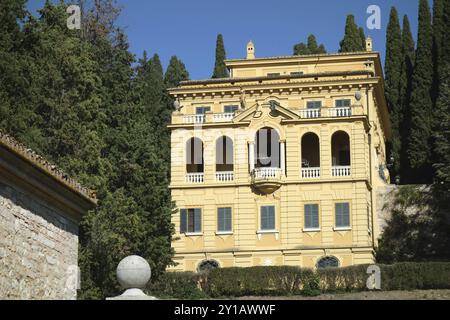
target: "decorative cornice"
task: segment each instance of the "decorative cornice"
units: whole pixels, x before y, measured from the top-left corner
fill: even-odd
[[[0,146],[4,147],[13,153],[41,170],[46,174],[59,182],[63,184],[71,190],[79,194],[91,202],[95,204],[97,203],[96,195],[95,191],[89,189],[84,187],[79,183],[70,177],[59,168],[51,163],[31,149],[22,144],[9,135],[5,134],[0,131]]]

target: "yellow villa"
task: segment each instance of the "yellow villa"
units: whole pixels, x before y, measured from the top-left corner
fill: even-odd
[[[182,82],[179,87],[170,89],[170,93],[176,100],[171,125],[171,191],[177,210],[172,219],[177,232],[173,240],[176,266],[169,269],[173,271],[196,271],[218,267],[238,267],[286,265],[314,268],[372,263],[378,236],[376,197],[377,191],[390,181],[386,165],[386,143],[390,137],[389,115],[384,95],[384,82],[379,53],[372,51],[372,40],[367,38],[365,52],[256,58],[253,42],[248,43],[246,59],[226,60],[230,78]]]

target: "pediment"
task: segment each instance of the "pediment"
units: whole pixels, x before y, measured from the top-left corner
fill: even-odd
[[[266,117],[277,118],[281,118],[281,120],[295,120],[300,119],[299,115],[282,106],[277,102],[272,103],[270,100],[261,104],[257,103],[251,107],[241,111],[234,119],[234,123],[246,122],[250,122],[257,119],[261,119]]]

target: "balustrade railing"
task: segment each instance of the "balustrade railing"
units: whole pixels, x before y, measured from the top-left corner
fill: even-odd
[[[317,118],[321,117],[321,109],[319,108],[315,109],[305,109],[299,110],[299,116],[302,118],[310,119],[313,118]]]
[[[234,117],[234,113],[221,113],[217,114],[214,114],[213,117],[213,121],[217,123],[224,122],[230,122],[232,121]]]
[[[302,168],[302,178],[308,179],[319,178],[320,178],[321,172],[320,166],[319,168]]]
[[[187,115],[183,117],[183,119],[185,124],[201,124],[205,122],[205,115]]]
[[[234,172],[216,172],[216,181],[219,182],[229,182],[234,181]]]
[[[204,173],[187,173],[186,176],[186,183],[203,183],[204,181]]]
[[[254,179],[280,179],[282,175],[282,169],[278,168],[270,167],[268,168],[258,168],[254,169],[252,174]]]
[[[351,176],[351,166],[333,166],[332,169],[332,176],[335,177],[342,177]]]

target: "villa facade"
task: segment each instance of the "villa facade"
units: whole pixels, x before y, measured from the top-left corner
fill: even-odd
[[[379,53],[372,51],[372,40],[368,38],[365,52],[260,58],[256,58],[254,43],[247,44],[247,59],[226,60],[230,78],[182,82],[179,87],[168,90],[176,100],[171,125],[171,193],[178,209],[172,219],[177,231],[172,244],[176,254],[174,271],[195,271],[213,267],[243,267],[267,265],[292,265],[311,268],[372,263],[379,233],[377,221],[376,192],[390,182],[386,164],[386,143],[390,137],[389,114],[384,96],[384,82]]]

